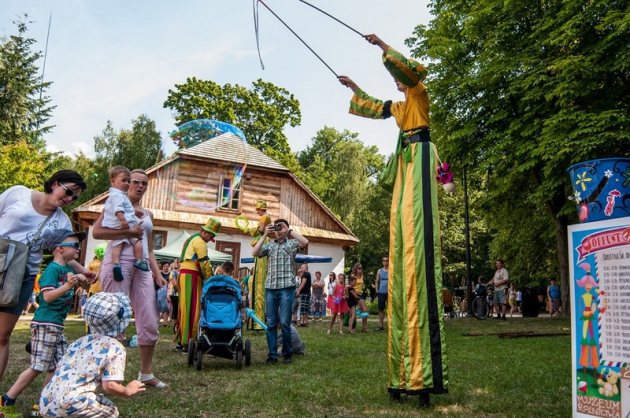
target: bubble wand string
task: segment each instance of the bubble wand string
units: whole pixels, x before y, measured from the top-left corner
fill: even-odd
[[[258,43],[259,35],[258,31],[259,29],[257,5],[261,4],[281,22],[284,26],[306,46],[333,74],[337,79],[339,76],[313,49],[286,23],[262,0],[252,0],[256,2],[254,17],[255,21],[255,28],[258,48],[259,60],[260,58],[262,68],[264,69],[264,67],[260,53],[259,42]]]

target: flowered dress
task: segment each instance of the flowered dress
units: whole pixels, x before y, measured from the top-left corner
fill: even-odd
[[[331,310],[332,314],[343,314],[348,312],[349,310],[347,303],[346,294],[346,285],[336,284],[332,297]]]
[[[119,417],[118,411],[113,403],[102,395],[96,393],[102,381],[123,381],[126,361],[126,352],[122,344],[115,339],[107,336],[91,334],[83,337],[72,343],[59,363],[51,380],[42,391],[39,404],[41,415],[49,417],[83,416],[98,417]]]

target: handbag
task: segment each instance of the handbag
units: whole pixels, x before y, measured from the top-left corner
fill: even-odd
[[[31,246],[17,241],[4,238],[0,238],[0,307],[13,307],[18,304],[22,283],[26,274],[27,264],[29,254]],[[44,226],[55,212],[52,212],[40,226],[31,242],[37,241]]]
[[[29,246],[23,243],[3,238],[0,238],[0,307],[14,307],[18,302],[21,288],[25,273],[29,251]]]

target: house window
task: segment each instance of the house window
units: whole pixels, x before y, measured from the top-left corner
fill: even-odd
[[[155,230],[157,231],[153,231],[154,247],[155,251],[162,248],[166,245],[167,231],[159,231]]]
[[[233,179],[229,177],[222,177],[221,180],[219,193],[218,198],[218,202],[219,208],[223,210],[234,211],[238,211],[240,207],[241,183],[240,181],[233,187],[232,183]]]

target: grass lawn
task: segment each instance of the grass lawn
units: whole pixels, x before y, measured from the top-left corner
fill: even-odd
[[[431,396],[432,406],[429,410],[417,409],[417,397],[411,397],[401,404],[390,401],[386,391],[386,332],[372,332],[365,334],[326,335],[326,323],[313,321],[308,328],[299,328],[308,354],[294,357],[294,364],[266,366],[266,340],[263,333],[250,332],[245,335],[252,341],[252,365],[237,371],[234,361],[205,357],[202,371],[187,367],[186,356],[173,351],[172,334],[165,331],[156,349],[155,374],[171,385],[166,391],[152,389],[129,399],[113,399],[124,417],[295,416],[450,416],[460,417],[515,416],[571,416],[571,386],[570,337],[565,335],[527,338],[500,338],[490,333],[531,331],[543,333],[568,332],[570,325],[569,319],[532,318],[516,318],[503,321],[462,318],[446,321],[448,351],[447,358],[450,371],[449,395]],[[0,387],[4,392],[23,369],[29,365],[29,358],[23,347],[30,337],[28,321],[20,321],[12,337],[10,362]],[[39,380],[18,399],[17,408],[26,414],[37,399],[41,384]],[[126,376],[127,381],[137,377],[139,366],[138,350],[128,349]],[[83,335],[83,323],[67,322],[66,335],[70,342]],[[465,333],[481,334],[476,336],[464,336]],[[131,326],[127,335],[134,334]]]

